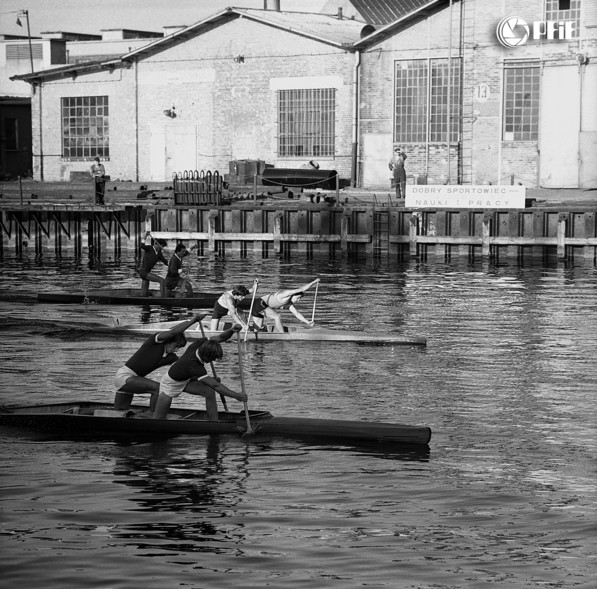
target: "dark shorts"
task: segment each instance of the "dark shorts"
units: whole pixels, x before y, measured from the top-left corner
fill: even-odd
[[[173,290],[179,286],[181,286],[183,282],[183,279],[177,276],[175,277],[170,277],[166,276],[165,283],[166,288],[172,290]]]
[[[220,319],[226,315],[228,315],[228,309],[224,307],[217,302],[216,301],[212,314],[212,319]]]

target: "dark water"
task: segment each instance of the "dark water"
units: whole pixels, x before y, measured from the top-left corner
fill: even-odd
[[[61,440],[7,429],[0,430],[0,455],[2,459],[0,557],[2,587],[83,588],[274,587],[319,588],[594,587],[596,567],[596,507],[597,273],[594,267],[441,264],[369,265],[349,262],[216,259],[194,260],[193,276],[211,291],[261,277],[264,290],[295,286],[320,275],[315,319],[322,326],[393,331],[428,337],[428,348],[332,343],[249,343],[243,357],[250,408],[266,408],[276,414],[422,423],[431,426],[434,436],[427,451],[326,446],[279,439],[181,437],[147,442]],[[32,403],[76,399],[111,400],[113,373],[141,342],[138,338],[97,331],[97,324],[178,318],[158,309],[88,305],[44,305],[35,303],[36,291],[137,286],[132,259],[93,265],[65,261],[28,259],[0,262],[1,403]],[[236,344],[229,343],[218,371],[224,382],[240,388]],[[311,314],[312,295],[302,301],[303,313]],[[176,403],[193,407],[198,401],[182,396]],[[15,292],[29,299],[15,302]]]

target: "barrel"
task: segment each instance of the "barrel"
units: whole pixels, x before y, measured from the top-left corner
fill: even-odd
[[[336,190],[337,170],[278,168],[266,168],[262,174],[262,183],[264,186],[295,187],[309,189]]]

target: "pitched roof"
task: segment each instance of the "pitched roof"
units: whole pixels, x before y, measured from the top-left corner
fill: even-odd
[[[202,33],[233,19],[244,18],[283,30],[330,45],[347,49],[354,43],[361,38],[361,33],[367,23],[358,20],[348,19],[340,19],[332,15],[296,12],[253,9],[228,8],[196,23],[121,56],[125,60],[135,56],[151,53],[188,38]]]
[[[120,58],[112,58],[104,61],[88,61],[76,64],[69,64],[55,67],[26,74],[22,74],[11,76],[9,80],[23,80],[31,83],[35,83],[42,79],[76,78],[79,74],[90,73],[94,73],[102,71],[112,71],[118,68],[126,68],[130,67],[130,63],[123,62]]]
[[[360,50],[372,45],[389,36],[396,34],[397,31],[420,19],[428,15],[430,11],[434,11],[442,9],[442,5],[447,5],[448,0],[402,0],[411,4],[418,4],[417,7],[404,14],[399,18],[383,26],[378,27],[374,32],[368,35],[354,44],[353,49]],[[362,0],[366,2],[371,0]]]
[[[349,18],[355,13],[359,15],[361,19],[370,24],[375,25],[384,25],[389,24],[397,20],[428,3],[428,0],[329,0],[324,6],[321,12],[333,12],[339,7],[343,8],[345,15]],[[340,6],[343,2],[344,6]]]
[[[244,18],[286,31],[348,51],[360,50],[375,43],[424,14],[427,9],[435,8],[449,0],[350,0],[354,5],[358,2],[367,6],[370,11],[378,10],[379,15],[384,9],[389,16],[389,9],[397,10],[399,4],[403,14],[396,20],[375,29],[371,24],[354,18],[340,18],[336,15],[252,9],[228,8],[203,20],[148,43],[119,57],[100,62],[92,62],[70,65],[31,73],[12,76],[10,80],[22,80],[34,82],[47,78],[68,76],[75,77],[79,74],[130,66],[131,60],[155,53],[238,18]]]
[[[427,4],[430,0],[352,0],[357,7],[364,18],[373,24],[388,24],[401,18]]]

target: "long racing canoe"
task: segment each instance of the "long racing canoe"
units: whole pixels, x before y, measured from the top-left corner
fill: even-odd
[[[80,435],[93,436],[110,436],[123,434],[130,438],[146,439],[157,435],[247,435],[246,413],[220,412],[218,421],[208,421],[204,410],[183,408],[171,408],[167,419],[153,419],[144,407],[133,405],[129,411],[116,411],[111,404],[95,402],[76,402],[6,407],[0,407],[0,425],[38,431],[56,433],[67,437]],[[400,444],[424,446],[428,445],[431,438],[431,429],[426,426],[416,426],[392,423],[298,417],[277,417],[268,412],[251,410],[249,414],[251,428],[250,437],[282,437],[298,439],[309,439],[332,443]]]
[[[75,293],[61,292],[42,292],[37,294],[37,302],[55,303],[98,304],[125,305],[159,305],[167,307],[199,308],[203,309],[212,308],[222,293],[199,292],[190,297],[159,297],[159,291],[150,291],[150,296],[142,296],[141,289],[107,289],[105,290],[93,290]],[[251,300],[247,299],[241,302],[240,307],[249,309]]]
[[[246,341],[326,341],[373,343],[425,346],[427,342],[426,338],[418,336],[407,336],[399,333],[387,332],[374,332],[330,329],[318,327],[286,326],[284,333],[274,332],[269,329],[265,331],[248,331]],[[169,321],[165,322],[140,323],[120,325],[120,329],[134,333],[147,334],[170,330],[183,321]],[[184,331],[187,339],[198,339],[202,337],[201,327],[197,324]],[[206,337],[211,337],[220,332],[210,331],[210,322],[204,320],[202,324]],[[224,322],[222,326],[224,330],[231,327],[232,323]],[[245,333],[241,331],[241,337],[245,339]]]

